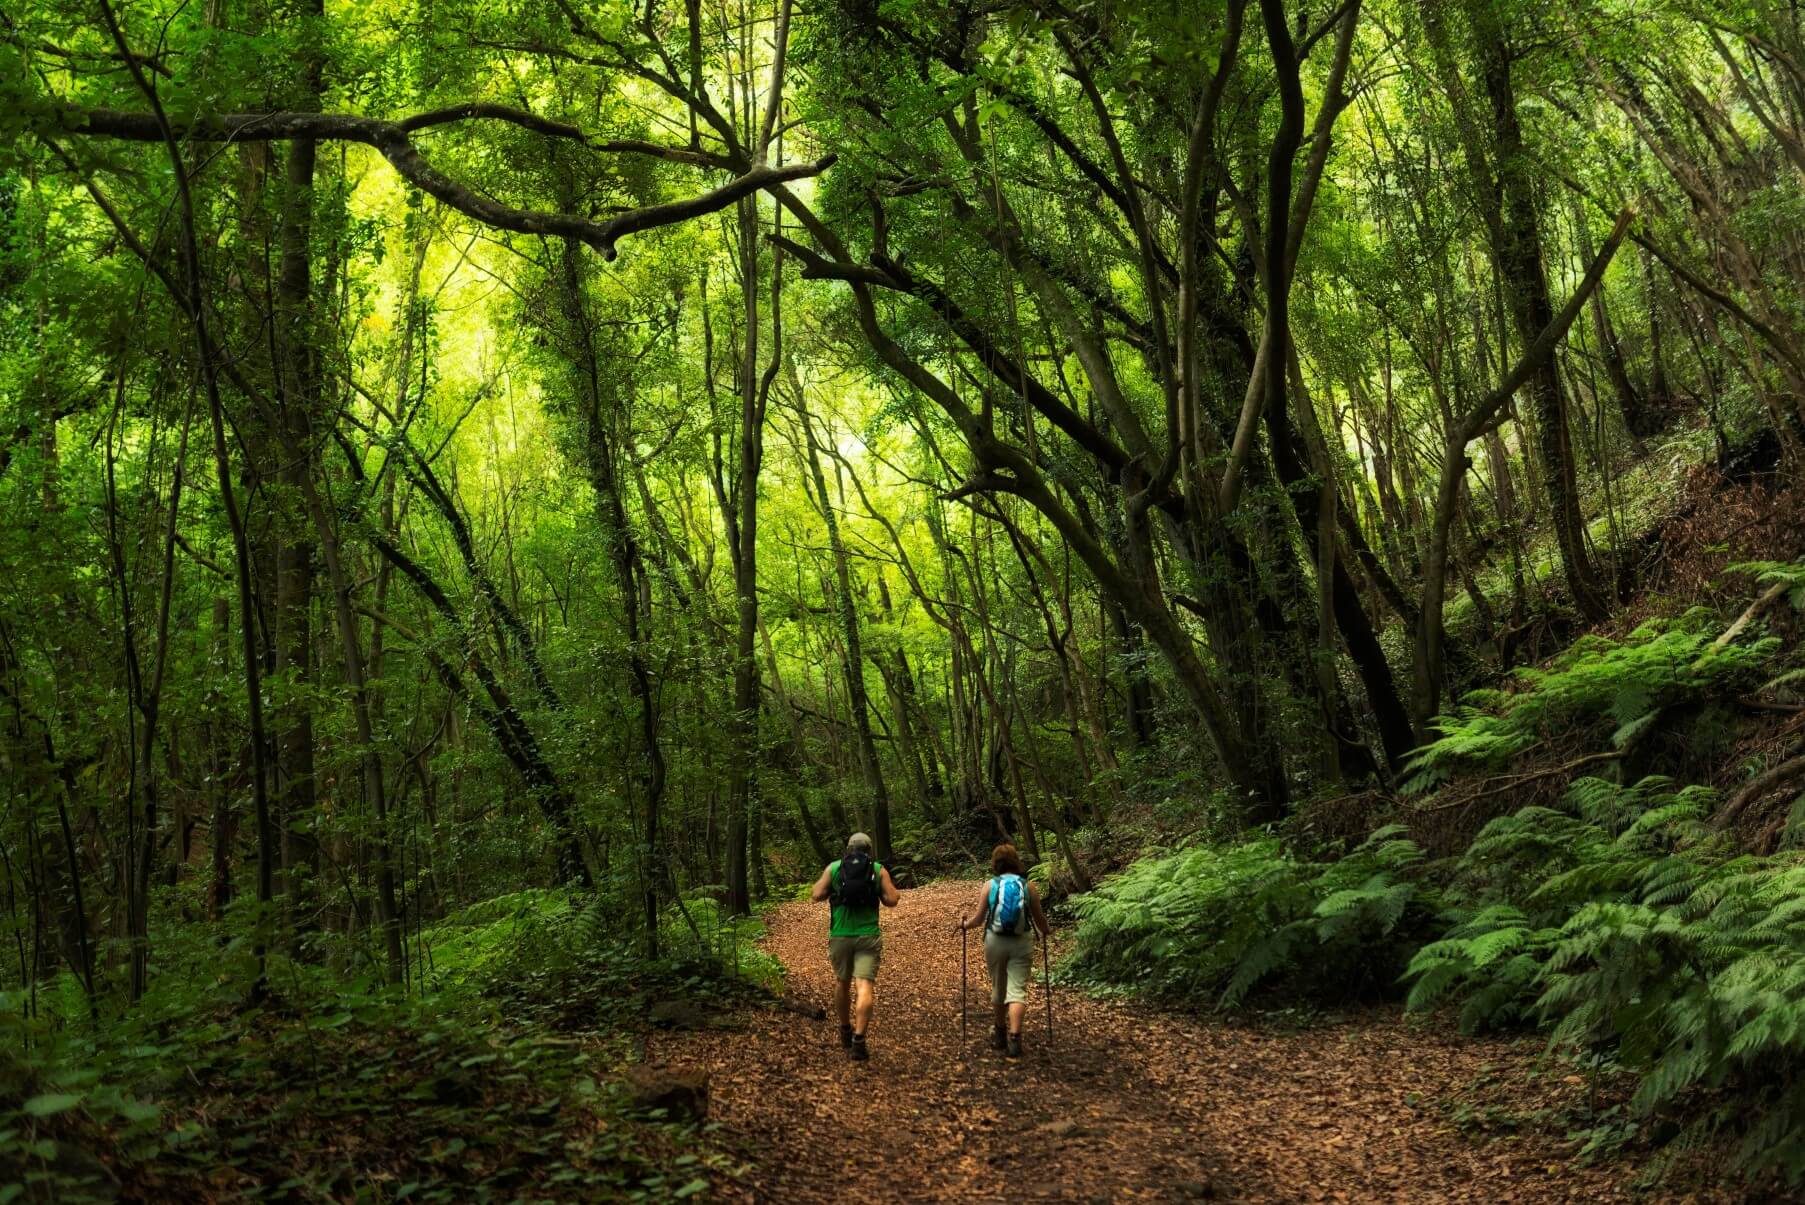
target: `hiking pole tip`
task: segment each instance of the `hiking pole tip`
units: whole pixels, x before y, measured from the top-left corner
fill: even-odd
[[[1047,1042],[1049,1050],[1053,1047],[1053,1015],[1052,986],[1050,974],[1050,957],[1048,951],[1048,935],[1044,932],[1040,935],[1043,954],[1043,992],[1046,1001],[1047,1019]]]

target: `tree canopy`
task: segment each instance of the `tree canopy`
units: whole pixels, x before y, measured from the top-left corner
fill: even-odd
[[[1805,430],[1805,32],[1795,9],[1765,0],[1258,0],[1019,3],[1008,0],[556,0],[548,5],[457,0],[28,0],[0,17],[0,720],[11,984],[22,992],[63,971],[97,1013],[141,999],[177,961],[188,925],[240,935],[254,994],[277,959],[424,980],[432,926],[471,904],[528,888],[568,888],[651,957],[691,901],[743,914],[868,829],[883,861],[927,875],[1007,837],[1077,891],[1120,864],[1125,832],[1295,831],[1313,802],[1402,792],[1462,697],[1616,615],[1646,584],[1649,534],[1691,464],[1797,466]]]

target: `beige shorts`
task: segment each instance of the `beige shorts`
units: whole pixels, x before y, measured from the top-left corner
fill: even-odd
[[[1010,935],[987,932],[984,939],[985,960],[991,978],[993,1003],[1026,1003],[1035,946],[1032,934]]]
[[[880,935],[830,937],[829,948],[830,961],[837,979],[843,981],[854,979],[875,981],[881,960],[882,944]]]

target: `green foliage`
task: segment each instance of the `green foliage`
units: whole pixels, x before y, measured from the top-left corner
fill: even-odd
[[[687,1186],[693,1196],[722,1163],[687,1125],[659,1138],[662,1122],[627,1115],[616,1074],[655,1001],[684,998],[722,1007],[765,998],[764,965],[741,949],[741,977],[731,976],[731,945],[756,939],[757,921],[721,925],[723,957],[701,956],[693,945],[670,942],[672,956],[652,961],[598,917],[598,896],[575,906],[566,892],[533,890],[472,904],[420,935],[421,978],[409,992],[324,966],[270,959],[270,997],[258,1004],[243,997],[248,944],[194,926],[157,936],[165,967],[136,1007],[106,1009],[92,1022],[72,978],[60,995],[39,992],[35,1017],[19,993],[0,993],[0,1183],[18,1181],[43,1200],[115,1200],[118,1180],[137,1199],[215,1196],[222,1184],[281,1186],[281,1193],[305,1199],[385,1198],[404,1185],[419,1200],[556,1199],[580,1182],[586,1199],[662,1199]],[[281,1144],[247,1138],[274,1128],[286,1135]],[[366,1131],[376,1136],[347,1148],[343,1136]],[[709,907],[690,903],[700,920],[713,921]]]
[[[563,1029],[636,1023],[652,1003],[664,998],[699,998],[722,1004],[760,1002],[782,989],[782,965],[757,946],[764,929],[758,917],[730,917],[712,896],[701,893],[663,910],[660,931],[661,958],[648,958],[641,939],[625,935],[606,895],[577,900],[559,890],[528,890],[475,904],[425,933],[432,989],[450,999],[496,999],[513,1011]]]
[[[1723,696],[1751,683],[1778,645],[1772,638],[1745,645],[1715,643],[1716,630],[1707,613],[1696,610],[1676,621],[1649,621],[1620,642],[1597,636],[1584,636],[1546,669],[1522,669],[1516,675],[1522,689],[1510,692],[1487,690],[1469,692],[1458,709],[1437,721],[1441,736],[1412,755],[1405,790],[1420,793],[1462,772],[1495,772],[1542,741],[1595,735],[1623,749],[1650,726],[1664,708],[1681,699],[1696,701]]]
[[[426,960],[434,986],[441,989],[482,988],[549,964],[567,962],[596,925],[601,896],[577,908],[567,892],[548,889],[531,889],[495,897],[468,907],[422,933]]]
[[[1708,1129],[1731,1124],[1743,1134],[1738,1155],[1750,1169],[1776,1168],[1795,1184],[1805,1180],[1805,1099],[1795,1085],[1805,1061],[1805,875],[1799,867],[1751,859],[1699,861],[1664,874],[1651,870],[1623,897],[1588,902],[1566,923],[1544,966],[1536,1007],[1543,1020],[1555,1023],[1553,1042],[1572,1049],[1607,1049],[1642,1077],[1632,1104],[1645,1115],[1682,1100],[1694,1088],[1736,1087],[1736,1110],[1706,1114],[1697,1124]]]
[[[1708,824],[1709,793],[1651,779],[1630,788],[1584,779],[1568,794],[1566,810],[1527,808],[1491,823],[1458,862],[1446,936],[1423,947],[1410,962],[1410,1008],[1423,1008],[1447,997],[1461,1000],[1461,1023],[1469,1030],[1526,1020],[1552,1026],[1552,1044],[1567,1051],[1605,1056],[1641,1077],[1631,1106],[1644,1117],[1687,1100],[1695,1089],[1737,1088],[1737,1109],[1706,1112],[1694,1124],[1707,1132],[1732,1125],[1742,1133],[1739,1158],[1751,1170],[1777,1169],[1795,1184],[1805,1178],[1805,1101],[1793,1083],[1805,1065],[1805,870],[1792,859],[1740,858]]]
[[[1326,998],[1345,998],[1388,989],[1418,929],[1432,913],[1433,897],[1415,873],[1422,851],[1395,829],[1384,829],[1338,862],[1300,862],[1271,837],[1222,848],[1201,846],[1137,863],[1072,904],[1080,919],[1076,947],[1067,969],[1091,982],[1135,987],[1153,996],[1228,1007],[1243,1003],[1256,988],[1281,984],[1288,990]]]
[[[1717,844],[1703,823],[1709,804],[1708,793],[1693,788],[1674,793],[1668,780],[1649,779],[1629,788],[1590,778],[1577,781],[1567,796],[1568,811],[1532,806],[1492,821],[1457,860],[1448,892],[1447,934],[1416,952],[1407,972],[1413,982],[1408,1006],[1422,1009],[1449,995],[1462,1000],[1461,1024],[1469,1032],[1529,1019],[1544,965],[1561,940],[1563,926],[1583,907],[1645,889],[1659,896],[1686,882],[1700,852]]]
[[[1787,562],[1765,561],[1739,563],[1728,566],[1729,571],[1753,574],[1759,584],[1770,587],[1784,584],[1786,601],[1796,610],[1805,611],[1805,561]]]
[[[41,1200],[116,1199],[115,1177],[138,1200],[218,1195],[219,1176],[284,1187],[283,1193],[310,1200],[380,1196],[412,1182],[417,1200],[556,1199],[580,1181],[587,1199],[662,1198],[706,1178],[718,1165],[710,1145],[686,1126],[658,1136],[660,1126],[627,1116],[616,1083],[636,1032],[660,1000],[696,1001],[707,1011],[763,1001],[774,982],[768,957],[750,947],[760,934],[757,920],[720,918],[711,900],[685,904],[706,939],[698,944],[677,908],[666,909],[662,959],[651,960],[622,930],[609,897],[533,888],[468,905],[416,935],[407,988],[385,985],[367,948],[340,935],[316,934],[303,961],[271,953],[266,1000],[247,1000],[260,909],[242,896],[219,925],[183,922],[172,905],[153,932],[159,971],[136,1004],[103,994],[91,1019],[85,994],[72,974],[38,984],[34,993],[0,992],[0,1184],[23,1183]],[[367,1130],[380,1136],[346,1151],[342,1135]],[[279,1145],[245,1138],[272,1127],[288,1136]]]

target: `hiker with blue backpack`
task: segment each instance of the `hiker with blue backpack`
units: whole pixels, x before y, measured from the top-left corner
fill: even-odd
[[[976,909],[958,922],[961,932],[983,925],[985,961],[992,981],[994,1014],[993,1049],[1004,1050],[1010,1059],[1022,1056],[1022,1032],[1034,951],[1033,930],[1038,930],[1043,939],[1051,932],[1035,886],[1027,881],[1020,855],[1012,843],[997,844],[992,854],[992,878],[986,883]]]
[[[875,982],[882,951],[878,905],[895,908],[900,898],[889,872],[873,858],[871,837],[862,832],[851,835],[843,856],[825,867],[811,892],[814,902],[831,901],[829,948],[830,961],[837,981],[836,998],[841,1043],[853,1061],[868,1061],[867,1035],[875,1003]]]

